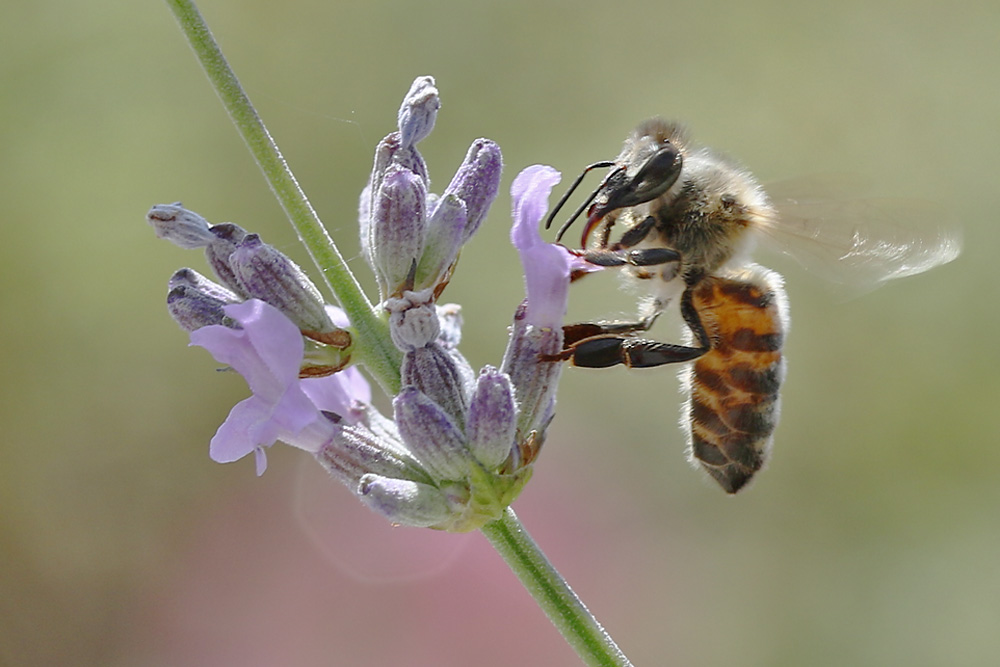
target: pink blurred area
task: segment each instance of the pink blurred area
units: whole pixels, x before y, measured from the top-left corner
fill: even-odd
[[[122,637],[129,637],[122,664],[210,666],[337,665],[388,664],[417,665],[576,665],[578,660],[481,533],[459,535],[392,526],[365,508],[308,459],[301,465],[272,466],[263,478],[244,485],[218,505],[208,507],[158,584],[143,596]],[[550,519],[534,525],[544,542],[556,546],[579,540]],[[599,572],[602,565],[578,550],[573,564],[588,572]]]

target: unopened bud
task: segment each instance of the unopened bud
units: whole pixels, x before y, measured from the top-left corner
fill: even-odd
[[[469,448],[477,459],[489,470],[494,470],[506,461],[514,445],[518,415],[514,397],[514,392],[509,378],[488,365],[479,375],[476,387],[470,402],[466,429],[469,441]]]
[[[183,329],[190,332],[211,325],[222,325],[237,329],[241,327],[225,314],[223,309],[228,303],[202,294],[187,286],[180,286],[169,290],[167,297],[168,311],[177,324]]]
[[[420,292],[403,291],[401,297],[390,297],[384,301],[384,307],[389,313],[390,334],[397,348],[405,352],[427,345],[436,339],[440,331],[440,322],[438,312],[433,300],[432,290],[426,289]]]
[[[499,190],[502,167],[502,156],[499,146],[493,141],[481,138],[473,142],[465,159],[443,194],[442,198],[450,194],[456,195],[465,202],[467,218],[466,226],[462,241],[464,243],[478,230]]]
[[[241,301],[237,295],[191,269],[184,268],[174,273],[168,284],[169,288],[167,299],[168,311],[175,321],[186,331],[193,331],[202,327],[219,324],[237,329],[241,326],[225,314],[223,307]]]
[[[297,264],[275,248],[261,241],[257,234],[249,234],[239,244],[229,259],[229,265],[242,288],[250,297],[262,300],[276,308],[284,314],[304,332],[330,332],[336,328],[326,311],[321,295],[316,287]]]
[[[414,148],[401,149],[399,132],[392,132],[379,143],[375,153],[373,168],[366,186],[361,193],[359,201],[359,218],[361,245],[370,266],[375,267],[372,255],[371,218],[373,207],[373,200],[381,187],[387,169],[392,164],[407,168],[425,183],[425,190],[429,185],[429,178],[426,165],[420,153]]]
[[[417,527],[428,527],[441,523],[447,519],[451,513],[445,494],[435,486],[412,481],[384,477],[377,475],[364,475],[358,487],[358,492],[363,503],[395,524]]]
[[[214,273],[225,285],[244,298],[252,298],[251,294],[247,293],[237,278],[230,264],[230,257],[248,233],[239,226],[233,223],[222,223],[211,226],[210,231],[213,236],[213,240],[205,249],[206,258]]]
[[[460,428],[464,428],[469,396],[471,392],[471,369],[463,367],[456,357],[460,357],[456,350],[446,350],[436,343],[405,352],[401,369],[401,381],[404,386],[411,385],[436,402],[449,415]]]
[[[451,418],[437,403],[414,387],[405,387],[393,400],[394,415],[401,437],[423,468],[437,480],[461,480],[466,478],[472,459],[462,432]]]
[[[464,200],[453,194],[447,194],[437,201],[434,211],[427,223],[424,249],[417,266],[415,276],[415,289],[434,287],[439,295],[438,284],[449,277],[451,266],[456,260],[464,240],[467,226],[466,206]]]
[[[243,300],[235,293],[223,286],[218,284],[194,270],[189,268],[183,268],[176,271],[168,281],[168,287],[172,289],[183,286],[192,288],[203,294],[216,298],[227,303],[238,303]]]
[[[168,240],[182,248],[189,249],[201,248],[210,244],[215,239],[209,229],[209,223],[200,215],[184,208],[180,202],[170,204],[154,205],[147,214],[147,220],[153,227],[157,237]]]
[[[388,167],[378,191],[374,196],[367,251],[370,255],[379,280],[380,293],[383,299],[397,292],[405,283],[423,250],[426,221],[426,185],[421,178],[408,169],[394,164]]]
[[[414,145],[429,135],[433,128],[440,105],[440,98],[433,77],[426,76],[416,78],[404,99],[398,113],[398,123],[402,148],[408,148]]]

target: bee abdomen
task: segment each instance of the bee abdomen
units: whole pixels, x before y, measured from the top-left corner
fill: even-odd
[[[688,433],[689,459],[701,465],[729,494],[739,491],[766,462],[779,416],[781,383],[784,377],[783,345],[788,326],[786,297],[780,275],[756,265],[744,269],[706,278],[694,288],[693,304],[711,340],[711,348],[683,372],[684,388],[688,396],[681,419]]]

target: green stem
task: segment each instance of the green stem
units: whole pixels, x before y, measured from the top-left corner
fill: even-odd
[[[524,528],[512,510],[508,506],[503,517],[484,526],[481,530],[566,640],[589,667],[631,667],[629,661],[545,556]]]
[[[401,354],[391,341],[387,325],[367,298],[300,187],[273,140],[222,53],[194,3],[190,0],[167,0],[191,46],[203,67],[212,85],[261,169],[268,183],[333,294],[348,316],[355,332],[353,355],[366,366],[389,394],[399,392]]]
[[[399,392],[401,355],[391,341],[387,326],[365,295],[284,160],[280,152],[228,64],[192,0],[166,0],[226,109],[264,174],[268,183],[326,282],[349,317],[355,332],[354,352],[389,393],[394,395]],[[482,531],[565,638],[588,666],[630,667],[630,663],[529,536],[511,509],[507,508],[503,517],[483,527]]]

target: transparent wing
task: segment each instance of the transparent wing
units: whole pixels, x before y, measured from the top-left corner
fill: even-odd
[[[854,291],[868,291],[889,280],[918,274],[953,260],[960,254],[962,243],[960,228],[948,223],[942,206],[925,202],[897,199],[852,199],[836,195],[836,189],[790,181],[769,188],[777,215],[760,225],[760,232],[768,246],[793,257],[808,270]]]

